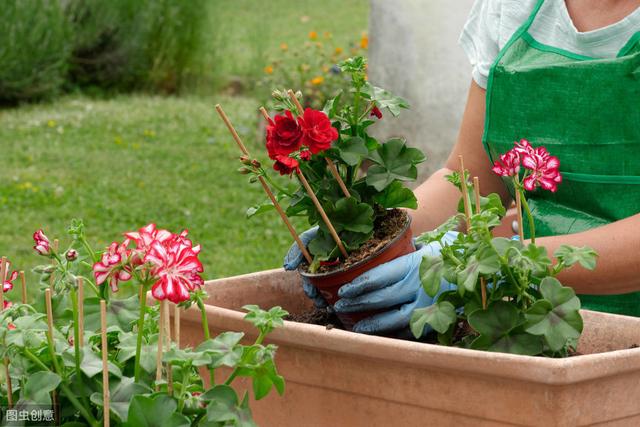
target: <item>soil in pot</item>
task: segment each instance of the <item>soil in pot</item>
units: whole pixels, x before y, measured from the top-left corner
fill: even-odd
[[[319,325],[324,326],[328,329],[345,329],[333,310],[314,308],[313,309],[297,314],[291,314],[284,318],[286,320],[308,324]]]

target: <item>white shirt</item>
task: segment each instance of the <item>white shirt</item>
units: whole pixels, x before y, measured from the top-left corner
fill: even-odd
[[[480,87],[486,88],[489,71],[499,52],[528,18],[537,4],[537,0],[476,0],[460,38],[460,43],[473,66],[472,77]],[[534,39],[543,44],[569,51],[573,53],[596,58],[610,58],[615,57],[636,32],[640,31],[640,8],[617,23],[590,32],[579,32],[573,24],[564,0],[545,0],[529,32]]]

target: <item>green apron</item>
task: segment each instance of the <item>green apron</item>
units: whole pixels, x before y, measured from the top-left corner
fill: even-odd
[[[625,45],[616,58],[606,59],[590,58],[538,43],[528,31],[544,1],[539,0],[531,16],[501,51],[491,69],[488,80],[486,118],[483,142],[492,162],[501,154],[512,148],[514,140],[527,139],[535,146],[545,146],[551,154],[559,158],[563,180],[555,194],[539,189],[527,196],[534,216],[537,236],[569,234],[579,232],[631,216],[640,212],[640,31]],[[623,295],[580,295],[583,308],[640,317],[640,291]]]

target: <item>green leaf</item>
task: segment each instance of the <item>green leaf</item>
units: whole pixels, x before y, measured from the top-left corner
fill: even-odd
[[[422,260],[420,266],[420,279],[424,290],[426,294],[434,298],[440,289],[442,279],[445,267],[443,258],[440,256],[425,255]]]
[[[529,270],[535,275],[546,275],[550,266],[552,265],[552,260],[548,257],[546,248],[542,246],[537,246],[532,243],[525,248],[519,254],[512,257],[512,263],[519,265],[524,269]]]
[[[591,247],[578,247],[567,245],[562,245],[555,251],[554,256],[567,267],[570,267],[577,263],[578,263],[583,267],[589,270],[593,270],[595,268],[598,255]]]
[[[308,247],[309,250],[314,257],[321,257],[329,259],[329,254],[333,252],[337,247],[335,242],[329,233],[319,228],[318,233],[314,239],[309,242]]]
[[[426,232],[420,235],[416,240],[417,243],[428,244],[432,242],[436,241],[440,242],[446,233],[452,231],[456,231],[459,227],[461,222],[464,218],[464,216],[460,214],[450,217],[445,223],[444,223],[435,229],[436,230]]]
[[[95,353],[88,347],[84,347],[81,351],[81,363],[80,368],[85,375],[90,378],[103,371],[102,366],[102,360],[101,355]],[[121,377],[122,373],[119,367],[114,364],[110,361],[108,361],[108,367],[109,373],[117,377]]]
[[[225,365],[231,367],[235,367],[242,355],[242,348],[240,342],[244,335],[243,333],[233,332],[224,332],[214,338],[203,342],[197,348],[198,351],[208,354],[211,361],[209,362],[215,367]],[[269,327],[268,320],[260,319],[260,327]]]
[[[329,119],[333,119],[336,115],[339,104],[340,99],[342,95],[342,90],[340,90],[340,91],[336,96],[332,98],[327,100],[324,106],[323,111],[328,117]]]
[[[420,338],[424,331],[425,326],[429,325],[436,331],[442,334],[446,333],[450,326],[455,323],[457,316],[454,305],[447,301],[443,301],[424,308],[416,309],[412,314],[410,321],[410,327],[413,334],[416,338]]]
[[[394,181],[384,189],[382,193],[376,194],[374,197],[374,201],[381,205],[382,207],[387,209],[405,207],[405,208],[416,209],[418,208],[417,200],[412,190],[406,187],[399,181]]]
[[[136,395],[147,394],[153,393],[151,389],[143,384],[134,382],[134,378],[126,377],[121,378],[123,379],[110,382],[110,409],[112,413],[116,414],[120,421],[122,422],[126,420],[132,398]],[[90,399],[92,403],[99,407],[103,407],[103,396],[101,392],[91,394]]]
[[[273,307],[267,311],[263,310],[258,305],[246,305],[241,307],[248,312],[243,319],[253,324],[261,333],[265,335],[271,332],[275,328],[283,325],[283,318],[289,314],[287,311],[278,306]],[[227,344],[237,337],[229,335],[227,342]]]
[[[552,351],[559,351],[572,340],[578,339],[583,329],[583,321],[579,311],[581,303],[572,288],[562,286],[558,280],[552,277],[547,277],[542,280],[540,291],[544,299],[536,301],[525,314],[527,320],[526,331],[531,334],[544,336],[546,343]]]
[[[50,392],[57,388],[61,381],[61,377],[51,371],[39,371],[28,375],[22,396],[22,400],[28,401],[40,405],[51,405],[51,401]]]
[[[468,259],[466,266],[462,271],[458,272],[458,284],[467,290],[472,292],[474,291],[480,274],[489,275],[495,274],[499,271],[501,266],[499,256],[493,251],[488,249],[479,251]]]
[[[480,203],[481,211],[492,211],[493,213],[501,218],[506,214],[506,210],[498,194],[492,193],[487,196],[480,196]],[[471,208],[472,212],[476,212],[476,207],[474,191],[472,186],[468,187],[469,195],[471,203]],[[459,212],[464,212],[464,207],[462,198],[461,198],[458,206]]]
[[[253,206],[247,209],[246,214],[246,218],[249,219],[257,215],[259,215],[274,210],[275,208],[273,204],[269,199],[268,201],[266,201],[261,204]]]
[[[145,371],[151,373],[155,372],[156,368],[157,341],[158,337],[157,333],[147,337],[143,337],[143,342],[140,354],[140,365]],[[123,363],[131,358],[135,357],[136,351],[137,337],[134,333],[123,332],[119,334],[119,341],[117,348],[119,349],[117,359],[118,363]]]
[[[362,90],[366,94],[367,94],[370,100],[375,102],[375,103],[380,109],[386,108],[390,111],[392,115],[397,117],[400,113],[402,109],[408,109],[410,104],[404,99],[394,95],[388,91],[370,84],[366,83]]]
[[[177,407],[177,403],[175,399],[165,394],[158,394],[154,396],[135,395],[131,401],[128,413],[127,421],[124,425],[127,427],[189,427],[190,423],[189,419],[176,411]]]
[[[369,204],[359,202],[353,197],[339,199],[335,204],[335,207],[328,207],[327,214],[337,232],[345,231],[351,231],[359,233],[370,233],[373,229],[374,214],[373,209]],[[324,223],[320,226],[324,227]]]
[[[415,180],[417,176],[417,170],[416,165],[424,161],[425,157],[421,151],[415,148],[411,148],[407,147],[405,141],[400,139],[392,139],[381,145],[370,157],[375,164],[368,169],[366,180],[367,184],[373,187],[378,191],[381,191],[396,180],[407,181]]]
[[[347,164],[351,166],[357,166],[364,158],[368,156],[369,151],[363,139],[359,137],[352,137],[335,145],[339,151],[340,158]]]
[[[138,295],[125,299],[116,299],[112,298],[107,305],[107,321],[109,325],[118,325],[124,331],[131,331],[133,323],[138,319],[139,311]],[[85,315],[85,331],[94,331],[99,330],[101,326],[100,321],[100,299],[95,297],[85,299],[84,307]]]
[[[471,349],[476,349],[497,352],[525,355],[531,355],[529,356],[540,354],[543,350],[542,340],[536,336],[524,333],[520,333],[516,334],[511,334],[503,336],[494,341],[490,341],[487,336],[481,336],[475,339],[471,344]]]
[[[203,366],[211,363],[211,356],[201,351],[195,351],[188,349],[179,349],[174,347],[163,353],[163,362],[168,364],[181,366],[188,363],[194,366]]]
[[[219,425],[232,425],[244,427],[256,427],[253,421],[251,412],[246,401],[239,405],[237,395],[234,389],[226,385],[217,385],[212,388],[202,395],[201,399],[209,402],[207,406],[206,419],[211,422],[222,423]]]

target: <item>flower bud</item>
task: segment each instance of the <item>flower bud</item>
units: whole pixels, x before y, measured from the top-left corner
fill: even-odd
[[[261,163],[257,160],[255,159],[251,161],[251,165],[256,168],[260,168],[261,167]]]
[[[258,177],[256,175],[252,175],[249,179],[249,183],[254,183],[258,181]]]
[[[273,91],[271,95],[277,101],[281,101],[285,98],[284,97],[282,93],[282,92],[276,89],[276,90]]]
[[[244,164],[246,165],[250,165],[251,163],[251,161],[248,156],[244,155],[240,157],[240,161]]]
[[[245,167],[242,167],[238,169],[238,171],[239,173],[245,175],[251,173],[251,170]]]
[[[65,256],[67,260],[71,262],[76,260],[78,257],[78,252],[74,249],[70,249],[66,252]]]

